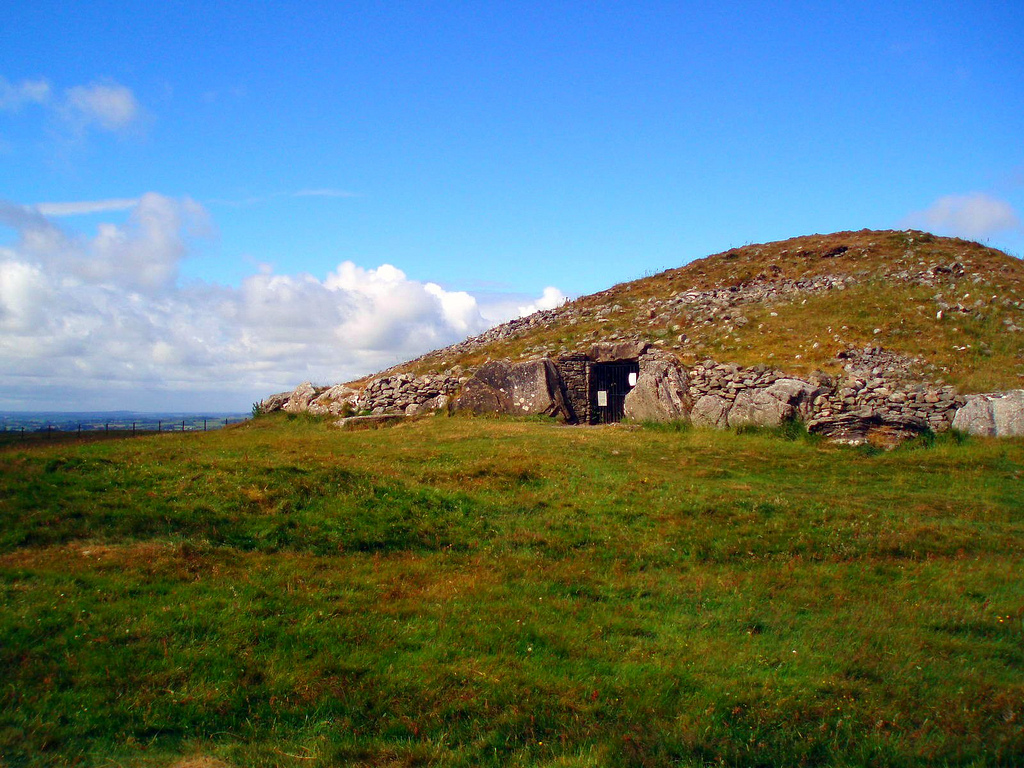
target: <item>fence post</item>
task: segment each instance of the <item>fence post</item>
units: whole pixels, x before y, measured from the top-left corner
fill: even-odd
[[[158,432],[159,434],[162,430],[162,421],[158,421]]]
[[[49,439],[52,433],[52,425],[47,425],[47,438]]]
[[[136,432],[136,424],[133,420],[132,427],[132,435],[134,436]]]
[[[204,422],[203,431],[206,432],[207,430],[207,420],[208,419],[204,418]]]

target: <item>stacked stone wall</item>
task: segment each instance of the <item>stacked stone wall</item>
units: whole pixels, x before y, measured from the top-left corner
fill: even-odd
[[[566,401],[572,411],[571,416],[576,422],[585,424],[590,423],[591,418],[590,397],[590,368],[592,364],[583,354],[559,359],[557,365],[564,387]]]
[[[806,417],[810,421],[845,415],[875,416],[888,420],[916,420],[936,432],[949,430],[957,410],[966,400],[951,387],[895,376],[897,365],[865,367],[865,361],[877,360],[884,353],[876,348],[867,348],[850,354],[851,360],[846,366],[846,376],[837,381],[824,374],[809,376],[809,383],[820,391],[808,408]],[[780,380],[793,378],[780,371],[764,366],[747,367],[707,360],[688,370],[689,394],[695,403],[708,394],[732,403],[741,392],[768,388]]]
[[[415,376],[410,373],[401,373],[372,379],[355,401],[356,411],[369,411],[374,415],[394,413],[404,413],[412,415],[422,410],[438,410],[446,408],[451,397],[465,383],[466,379],[449,374]]]
[[[698,424],[724,427],[798,417],[813,428],[839,423],[845,425],[867,420],[941,432],[950,428],[959,408],[967,401],[951,387],[923,379],[914,369],[918,361],[875,347],[841,351],[845,372],[834,378],[821,372],[801,379],[765,365],[749,367],[707,359],[691,367],[681,366],[671,354],[655,349],[639,352],[640,376],[657,385],[647,391],[648,409],[634,418],[689,419]],[[281,393],[263,402],[264,411],[278,410],[340,415],[357,413],[413,415],[420,412],[446,410],[470,380],[460,368],[440,374],[416,376],[410,373],[395,373],[374,378],[360,391],[341,385],[328,389],[304,384],[291,393]],[[584,424],[592,423],[595,414],[590,395],[593,361],[587,353],[562,357],[552,369],[554,387],[549,394],[568,421]],[[512,403],[516,408],[517,414],[524,404]]]

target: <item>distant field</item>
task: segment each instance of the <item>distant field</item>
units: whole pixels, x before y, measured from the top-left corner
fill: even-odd
[[[97,431],[131,431],[133,427],[138,431],[196,431],[214,429],[249,418],[250,414],[231,412],[184,413],[176,412],[135,412],[125,411],[103,412],[24,412],[0,411],[0,436],[23,433]]]
[[[1024,760],[1024,442],[946,437],[884,453],[827,446],[798,433],[722,433],[633,426],[561,427],[545,422],[434,417],[381,430],[339,432],[309,418],[273,416],[219,431],[64,444],[9,444],[0,450],[0,766],[303,766],[1020,765]]]
[[[232,413],[205,413],[201,414],[108,412],[0,412],[0,447],[23,442],[118,439],[154,432],[211,431],[250,419],[250,414]]]

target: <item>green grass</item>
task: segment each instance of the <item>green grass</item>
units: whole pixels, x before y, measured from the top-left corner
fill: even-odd
[[[0,765],[304,766],[1015,765],[1024,753],[1023,443],[937,438],[883,454],[835,448],[798,433],[723,433],[636,426],[578,428],[531,421],[433,418],[373,431],[338,432],[315,420],[265,417],[232,430],[79,444],[12,446],[0,451]]]

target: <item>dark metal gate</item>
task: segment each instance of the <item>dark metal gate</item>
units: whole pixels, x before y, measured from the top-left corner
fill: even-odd
[[[607,363],[594,363],[591,372],[591,410],[593,423],[608,423],[621,421],[624,416],[624,398],[635,384],[639,369],[639,364],[633,360]]]

